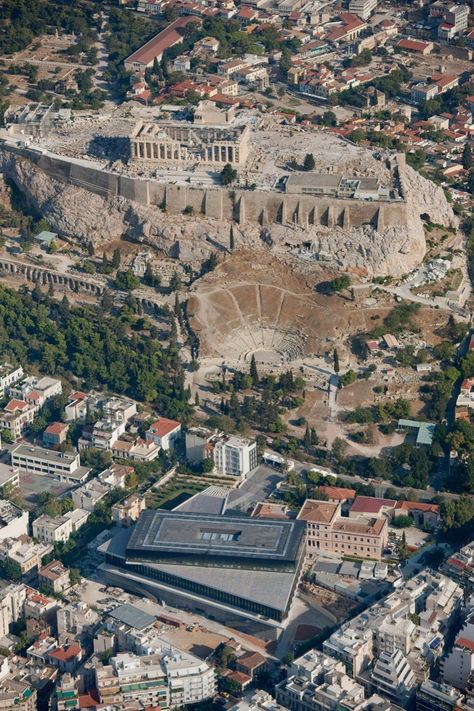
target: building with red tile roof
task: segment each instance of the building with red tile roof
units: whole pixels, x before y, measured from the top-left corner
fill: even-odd
[[[351,507],[349,514],[349,518],[356,518],[362,515],[373,515],[380,516],[387,515],[390,517],[394,510],[397,502],[395,500],[365,496],[357,496]]]
[[[404,501],[398,501],[395,508],[394,516],[403,515],[410,515],[413,519],[415,524],[421,526],[426,526],[434,529],[438,524],[440,520],[440,505],[420,502]]]
[[[158,444],[162,449],[167,450],[174,447],[176,441],[180,435],[181,431],[181,422],[163,417],[158,417],[150,426],[146,433],[146,441]]]
[[[412,53],[416,53],[424,55],[430,54],[434,47],[434,44],[431,42],[424,42],[420,40],[414,40],[409,38],[405,38],[398,41],[397,47],[401,49]]]
[[[127,71],[143,71],[147,68],[152,67],[155,60],[160,61],[165,50],[177,44],[182,42],[187,25],[194,22],[201,24],[201,20],[197,16],[189,15],[190,16],[181,17],[170,23],[164,30],[144,44],[143,46],[134,52],[124,60],[124,66]]]

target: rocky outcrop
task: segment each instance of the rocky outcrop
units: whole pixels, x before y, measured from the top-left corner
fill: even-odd
[[[164,255],[185,261],[200,262],[208,258],[211,251],[228,249],[231,223],[202,216],[169,215],[155,207],[149,207],[118,196],[105,197],[50,176],[25,157],[0,150],[0,170],[16,184],[34,208],[44,216],[53,228],[61,234],[82,242],[92,240],[97,244],[122,236],[135,241],[148,244]],[[235,244],[246,245],[256,250],[269,249],[279,252],[303,248],[326,267],[342,270],[356,268],[370,275],[389,275],[398,276],[415,268],[424,257],[426,246],[421,215],[426,213],[431,221],[452,226],[457,222],[442,190],[410,168],[401,166],[399,172],[400,183],[407,205],[405,224],[376,231],[373,225],[365,224],[360,227],[326,227],[319,225],[306,228],[276,224],[268,225],[264,228],[254,223],[233,226]]]

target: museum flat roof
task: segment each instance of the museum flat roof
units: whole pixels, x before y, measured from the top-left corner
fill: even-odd
[[[254,560],[272,560],[276,563],[292,563],[296,560],[304,532],[305,525],[303,521],[268,520],[231,516],[210,515],[175,511],[149,510],[142,513],[134,529],[127,547],[127,553],[152,558],[176,556],[189,556],[229,558],[248,558]]]

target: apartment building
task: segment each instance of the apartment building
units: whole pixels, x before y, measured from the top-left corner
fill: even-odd
[[[458,690],[445,684],[441,684],[431,680],[427,680],[421,684],[416,693],[416,711],[456,711],[465,708],[462,702],[464,698],[463,694]]]
[[[438,86],[435,84],[421,82],[414,85],[411,90],[411,99],[414,103],[419,104],[423,103],[429,100],[434,98],[438,93]]]
[[[113,458],[135,461],[149,462],[157,458],[161,447],[152,441],[146,441],[140,438],[133,439],[129,438],[127,439],[119,439],[112,445],[111,450]]]
[[[43,559],[53,551],[52,546],[41,543],[36,543],[27,535],[23,535],[13,538],[6,538],[0,541],[0,560],[9,560],[19,566],[22,578],[29,580],[31,578],[35,577]]]
[[[10,397],[15,398],[22,399],[35,405],[40,408],[47,400],[62,393],[62,385],[61,380],[45,376],[41,377],[29,376],[20,381],[15,383],[8,388],[8,393]]]
[[[454,643],[452,650],[443,661],[443,681],[448,684],[462,690],[466,690],[471,673],[474,672],[474,614],[470,614],[467,618]]]
[[[181,433],[181,423],[177,421],[163,417],[158,417],[150,426],[146,434],[146,441],[154,443],[164,450],[167,451],[174,448],[175,444]]]
[[[74,483],[78,483],[86,480],[89,473],[90,469],[80,465],[80,458],[78,452],[60,452],[26,444],[18,444],[11,451],[11,456],[12,466],[17,468],[21,471],[31,472],[33,473],[58,477],[62,481]]]
[[[97,503],[102,500],[111,489],[110,485],[103,483],[97,479],[91,479],[71,492],[71,496],[75,507],[91,512],[92,512]]]
[[[364,20],[367,20],[377,7],[378,3],[378,0],[350,0],[349,5],[349,11]]]
[[[121,526],[129,526],[136,521],[137,521],[141,513],[146,507],[145,497],[141,496],[138,494],[132,494],[121,502],[117,503],[112,506],[112,520],[117,524]]]
[[[177,653],[172,656],[161,654],[152,654],[145,656],[139,656],[129,653],[119,653],[110,660],[110,665],[98,664],[95,669],[96,685],[101,704],[115,704],[129,701],[146,706],[159,706],[163,708],[175,707],[190,703],[195,703],[214,696],[216,687],[214,670],[206,663],[189,654]]]
[[[344,663],[348,674],[357,680],[364,673],[367,681],[367,671],[379,655],[400,651],[404,659],[407,659],[418,681],[425,680],[433,664],[443,656],[445,639],[458,616],[463,597],[462,588],[444,575],[424,571],[413,578],[405,581],[401,587],[373,605],[349,622],[342,625],[323,643],[323,651]],[[418,619],[414,630],[406,621],[412,621],[415,613]]]
[[[10,538],[19,538],[28,534],[28,512],[24,511],[20,508],[8,500],[0,499],[0,541]]]
[[[44,586],[54,593],[60,593],[70,587],[69,570],[59,560],[54,560],[39,569],[38,574],[39,584]]]
[[[125,433],[126,429],[126,422],[122,420],[117,420],[109,418],[96,421],[95,424],[90,426],[86,425],[82,431],[82,435],[78,442],[78,446],[79,450],[90,447],[102,450],[110,451],[121,435]]]
[[[391,653],[399,649],[404,655],[408,655],[412,647],[416,631],[416,626],[411,619],[387,618],[382,623],[375,631],[375,644],[378,651],[383,652]]]
[[[52,544],[60,542],[65,543],[71,535],[73,530],[71,519],[66,516],[56,517],[51,517],[46,515],[42,515],[33,521],[32,529],[34,537],[43,542]]]
[[[10,624],[18,620],[23,615],[23,608],[26,598],[26,587],[22,584],[12,583],[5,586],[0,589],[0,637],[5,637],[9,632],[9,628]]]
[[[385,697],[405,708],[407,708],[416,690],[416,683],[415,676],[406,658],[399,649],[392,652],[383,652],[378,658],[370,675],[370,680],[373,687]]]
[[[257,446],[255,441],[244,438],[233,436],[217,440],[214,449],[214,459],[217,471],[221,474],[241,478],[246,477],[248,473],[256,467],[258,462],[257,457]]]
[[[24,377],[24,372],[22,366],[18,365],[13,365],[7,362],[0,365],[0,398],[3,399],[9,387]]]
[[[14,440],[18,439],[34,420],[37,410],[34,406],[22,400],[16,399],[12,399],[7,404],[4,409],[0,414],[0,429],[8,430],[11,434]]]
[[[86,602],[80,601],[78,602],[73,602],[61,607],[57,611],[57,628],[60,641],[64,641],[72,636],[92,635],[94,628],[99,620],[99,616],[97,612],[89,607]]]
[[[305,531],[307,552],[309,558],[316,557],[320,551],[380,560],[388,540],[388,521],[382,517],[371,517],[347,518],[341,516],[341,504],[307,499],[298,515],[298,519],[305,521],[306,525]]]

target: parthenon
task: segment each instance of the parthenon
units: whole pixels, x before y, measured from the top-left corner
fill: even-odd
[[[185,164],[200,163],[222,166],[228,163],[235,166],[244,165],[247,159],[249,150],[248,144],[249,130],[247,126],[197,126],[192,124],[178,123],[151,123],[139,122],[135,127],[131,136],[131,157],[133,161],[164,163],[178,163]]]

